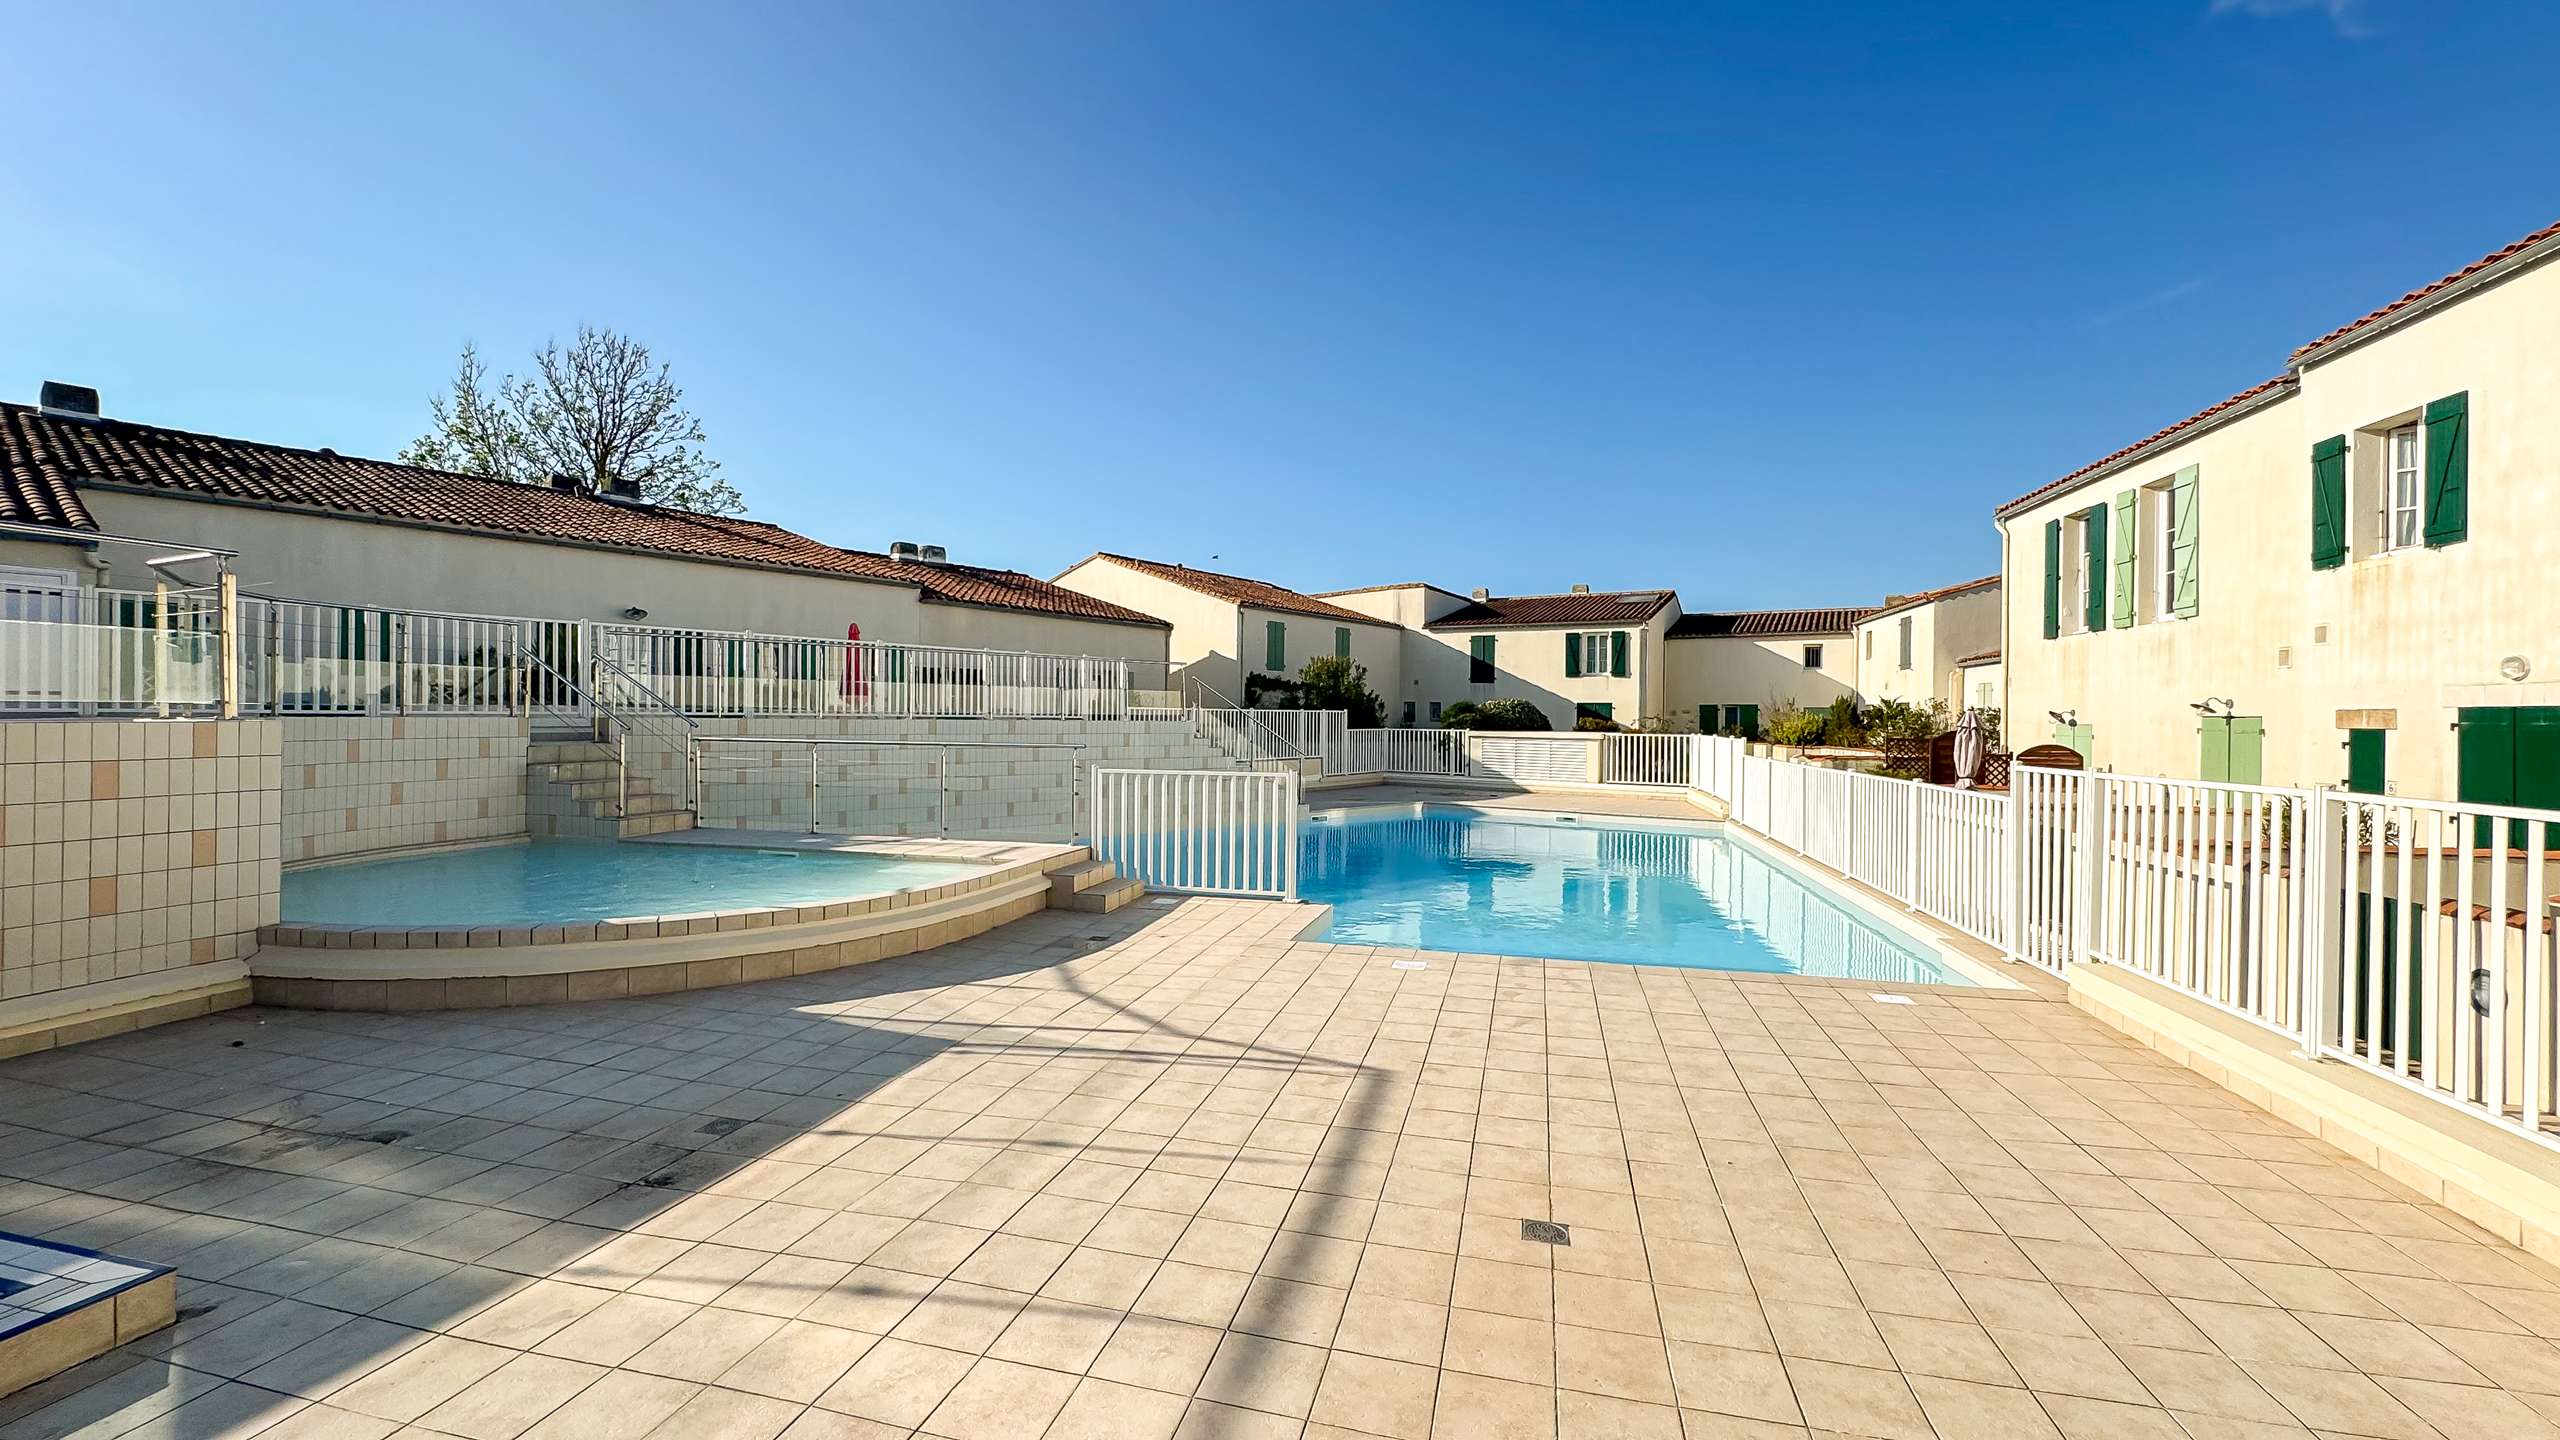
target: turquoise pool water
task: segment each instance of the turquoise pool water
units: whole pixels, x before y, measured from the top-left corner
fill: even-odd
[[[1339,942],[1504,955],[1955,985],[1973,983],[1899,932],[1832,898],[1816,881],[1716,827],[1587,820],[1427,806],[1422,810],[1318,816],[1301,831],[1300,897],[1335,907],[1326,939]]]
[[[282,879],[281,922],[287,925],[377,925],[456,928],[590,923],[598,920],[833,901],[962,879],[982,867],[839,853],[768,851],[731,847],[560,840],[483,847],[415,857],[332,865],[287,872]]]

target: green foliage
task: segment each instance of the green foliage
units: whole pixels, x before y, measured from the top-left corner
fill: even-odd
[[[1330,708],[1309,706],[1303,702],[1304,687],[1299,680],[1249,671],[1245,680],[1243,705],[1247,708],[1276,708],[1283,709]]]
[[[1898,700],[1887,699],[1879,701],[1867,712],[1865,726],[1870,742],[1892,739],[1926,739],[1950,729],[1947,704],[1941,699],[1932,699],[1925,707]]]
[[[1782,706],[1763,719],[1763,732],[1770,743],[1789,746],[1803,746],[1823,743],[1828,719],[1826,712],[1804,710],[1790,703]]]
[[[1626,728],[1611,719],[1594,714],[1577,714],[1574,729],[1580,732],[1601,732],[1616,733],[1623,732]]]
[[[1853,697],[1844,695],[1836,698],[1822,714],[1823,728],[1821,743],[1838,746],[1857,746],[1866,743],[1866,730]]]
[[[1998,708],[1976,707],[1973,712],[1978,718],[1979,725],[1988,748],[1999,749],[2002,739],[2002,728],[2003,712]]]
[[[1530,702],[1522,699],[1504,698],[1481,703],[1461,702],[1445,709],[1441,723],[1444,728],[1496,731],[1548,731],[1554,729],[1545,714]]]
[[[1375,729],[1383,725],[1384,701],[1369,688],[1367,667],[1346,657],[1320,656],[1308,660],[1298,676],[1298,708],[1313,710],[1342,710],[1347,712],[1347,725],[1354,729]]]
[[[548,485],[557,474],[601,493],[617,480],[635,483],[643,500],[677,509],[715,515],[744,514],[744,498],[701,447],[706,437],[698,420],[685,409],[668,367],[654,362],[646,344],[608,329],[581,326],[571,347],[549,342],[534,353],[532,374],[504,374],[492,386],[475,347],[466,344],[448,395],[430,400],[433,428],[399,452],[402,462],[529,485]]]

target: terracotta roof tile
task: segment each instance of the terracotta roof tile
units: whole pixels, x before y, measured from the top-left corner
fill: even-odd
[[[354,515],[547,542],[596,546],[914,586],[932,598],[953,603],[1161,625],[1159,620],[1010,571],[901,564],[877,553],[843,549],[765,522],[708,515],[357,457],[202,434],[112,419],[93,422],[56,419],[26,405],[0,401],[0,516],[93,526],[73,489],[80,484],[155,489],[263,505]]]
[[[2000,506],[1994,514],[2001,519],[2074,485],[2081,480],[2191,430],[2227,412],[2263,398],[2293,392],[2299,382],[2289,374],[2263,381],[2131,444]]]
[[[1484,629],[1549,627],[1595,624],[1636,624],[1647,620],[1677,598],[1670,590],[1635,590],[1491,597],[1470,603],[1428,623],[1426,629]]]
[[[1829,607],[1809,609],[1697,613],[1683,615],[1670,627],[1669,638],[1772,637],[1843,634],[1853,631],[1857,623],[1875,612],[1875,607]]]
[[[1955,663],[1958,668],[1969,668],[1998,663],[2001,658],[2001,651],[1996,648],[1991,650],[1959,658]]]
[[[1105,559],[1208,596],[1255,608],[1379,626],[1392,623],[1265,581],[1108,552],[1099,552],[1088,559]]]
[[[1995,574],[1977,579],[1924,592],[1902,595],[1888,595],[1881,606],[1865,618],[1871,618],[1906,608],[1934,603],[1997,586],[2002,576]]]
[[[2296,349],[2290,358],[2297,367],[2307,355],[2408,308],[2445,288],[2459,284],[2485,270],[2546,242],[2560,237],[2560,223],[2554,223],[2429,284],[2412,291],[2393,301]]]

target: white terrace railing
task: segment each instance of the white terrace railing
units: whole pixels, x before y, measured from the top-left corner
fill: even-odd
[[[2301,1053],[2353,1065],[2549,1147],[2560,1148],[2560,886],[2560,812],[2312,790],[2016,767],[2010,793],[1962,791],[1749,756],[1739,741],[1699,737],[1695,788],[1728,804],[1734,821],[2004,950],[2012,958],[2058,972],[2083,964],[2112,964],[2291,1040]]]
[[[1324,770],[1328,774],[1367,774],[1457,777],[1468,775],[1467,733],[1462,730],[1406,729],[1346,729],[1340,752],[1327,751]]]
[[[0,714],[119,713],[196,714],[220,710],[231,657],[220,595],[211,589],[130,590],[13,586],[0,589]]]
[[[1163,663],[1143,660],[608,624],[591,626],[593,652],[610,658],[687,714],[702,716],[868,716],[1030,718],[1119,718],[1168,700]]]

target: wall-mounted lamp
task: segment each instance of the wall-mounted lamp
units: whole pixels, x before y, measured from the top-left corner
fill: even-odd
[[[2076,710],[2069,711],[2048,711],[2049,717],[2058,725],[2066,727],[2073,727],[2077,725]]]
[[[2210,697],[2198,702],[2190,702],[2190,708],[2207,717],[2228,717],[2236,715],[2236,700],[2229,698],[2218,699]]]
[[[624,617],[635,621],[646,619],[649,613],[645,608],[635,605],[625,607],[621,612]]]

